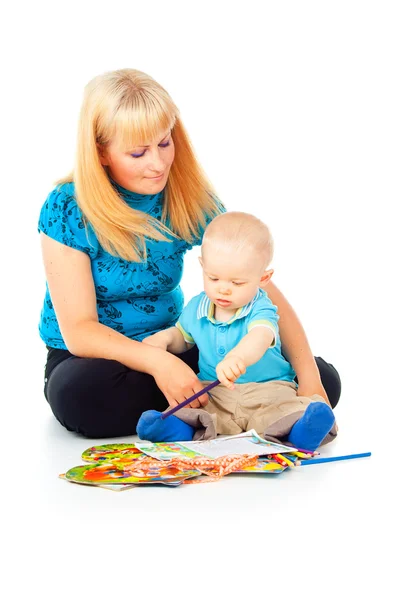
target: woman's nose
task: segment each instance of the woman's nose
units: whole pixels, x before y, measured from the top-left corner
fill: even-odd
[[[159,153],[159,150],[154,150],[153,152],[149,152],[149,157],[148,168],[157,173],[160,174],[165,170],[165,166],[163,161]]]

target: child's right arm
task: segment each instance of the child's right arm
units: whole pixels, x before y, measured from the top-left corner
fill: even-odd
[[[176,327],[173,327],[163,330],[144,339],[143,343],[166,350],[173,354],[180,354],[191,348],[193,345],[186,342],[180,330]]]

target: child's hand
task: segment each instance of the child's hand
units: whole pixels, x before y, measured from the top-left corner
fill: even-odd
[[[222,384],[228,388],[232,390],[234,389],[234,381],[242,374],[246,373],[246,367],[244,362],[242,358],[233,354],[230,354],[217,365],[216,370],[217,377]]]
[[[143,343],[159,348],[163,350],[167,350],[168,345],[169,341],[167,337],[164,333],[165,332],[161,331],[147,337],[142,340]]]

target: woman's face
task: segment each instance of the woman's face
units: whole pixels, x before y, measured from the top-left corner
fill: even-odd
[[[100,151],[100,158],[102,165],[108,167],[108,171],[112,179],[124,188],[136,193],[146,195],[159,193],[166,185],[171,165],[174,159],[174,143],[171,136],[171,129],[167,132],[162,132],[158,138],[152,141],[148,141],[145,146],[140,146],[124,151],[119,149],[115,140],[111,141],[106,148]]]

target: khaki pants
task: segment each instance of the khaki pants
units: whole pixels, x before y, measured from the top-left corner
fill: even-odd
[[[288,435],[292,427],[303,415],[308,405],[314,402],[326,402],[321,396],[315,395],[308,397],[297,396],[295,384],[287,381],[271,381],[262,383],[251,383],[235,384],[235,390],[230,390],[221,384],[209,391],[209,402],[203,409],[190,409],[184,408],[177,412],[176,416],[193,426],[197,429],[194,439],[210,439],[220,434],[233,435],[253,429],[266,439],[273,441],[283,441]],[[335,423],[331,430],[322,442],[323,445],[333,440],[337,434],[337,426]],[[204,386],[208,385],[211,381],[202,381]]]

